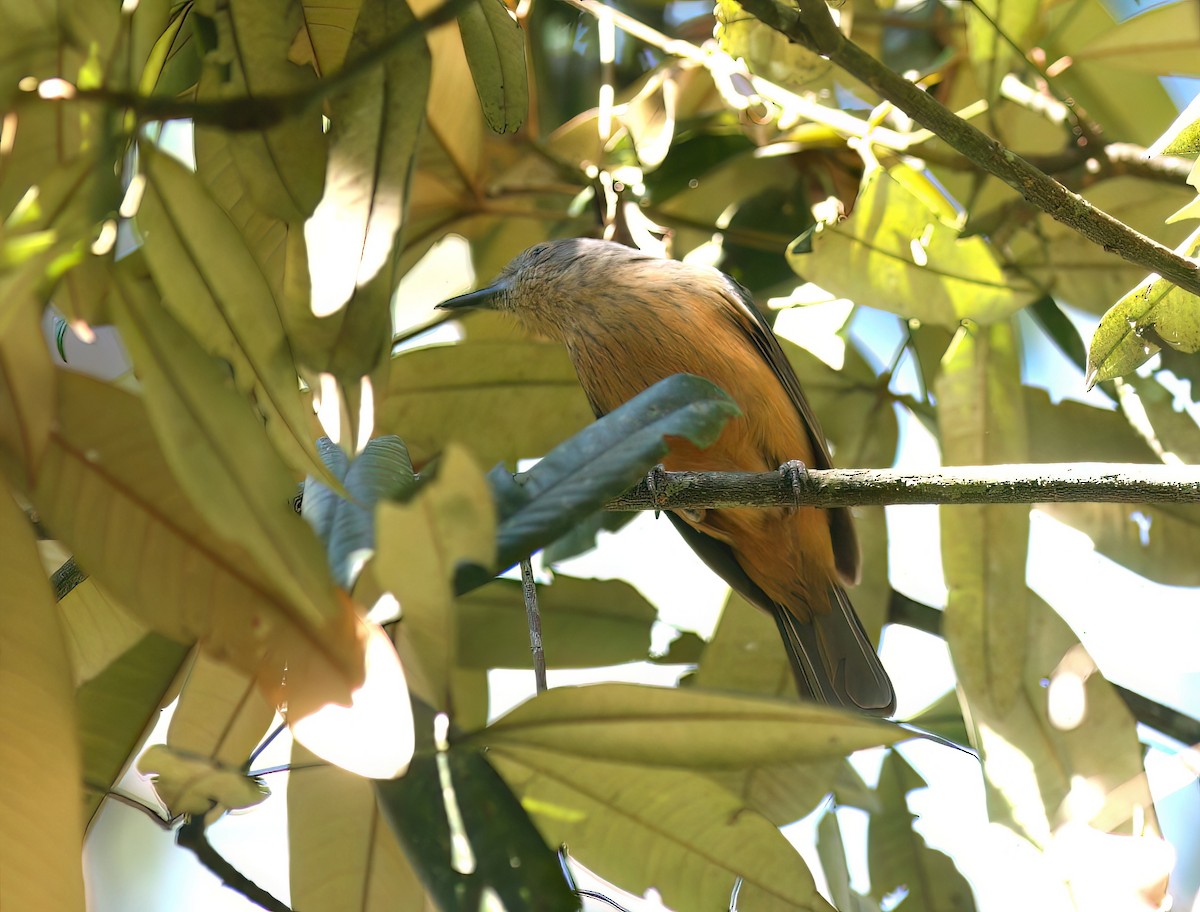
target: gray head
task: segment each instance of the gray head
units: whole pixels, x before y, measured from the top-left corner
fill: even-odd
[[[630,286],[644,285],[649,272],[669,267],[668,262],[615,242],[585,238],[575,238],[540,243],[529,248],[512,260],[490,286],[443,302],[436,306],[447,311],[485,308],[511,313],[528,330],[555,339],[565,339],[577,326],[604,318],[602,311],[631,303]]]

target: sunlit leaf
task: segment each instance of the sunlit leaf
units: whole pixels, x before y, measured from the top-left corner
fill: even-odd
[[[330,148],[324,195],[305,227],[311,283],[311,301],[297,301],[291,321],[302,358],[313,366],[346,377],[357,377],[374,369],[384,356],[390,337],[390,301],[399,280],[397,241],[409,200],[409,180],[423,120],[431,66],[428,47],[423,39],[409,44],[330,99]],[[415,19],[406,3],[363,0],[346,60],[351,63],[413,26]]]
[[[167,732],[167,745],[171,750],[197,758],[203,757],[230,768],[241,768],[266,733],[275,715],[275,708],[265,701],[253,678],[199,652],[188,671]]]
[[[841,757],[856,749],[894,743],[911,734],[889,723],[811,703],[795,703],[696,690],[617,684],[603,684],[580,687],[560,687],[546,692],[516,708],[473,736],[471,741],[493,748],[523,747],[626,763],[697,770],[728,770],[749,766]]]
[[[361,679],[361,650],[348,617],[341,613],[320,624],[310,624],[295,605],[268,582],[242,549],[231,546],[211,531],[174,478],[156,440],[144,407],[136,397],[80,375],[61,373],[58,378],[58,424],[52,432],[43,468],[29,496],[47,525],[121,604],[148,627],[187,644],[199,638],[215,656],[252,673],[261,670],[265,651],[284,645],[293,632],[292,648],[311,650],[311,661],[331,669],[332,681],[341,680],[344,694]]]
[[[46,582],[27,519],[6,491],[0,494],[0,576],[5,582],[5,607],[0,612],[0,748],[0,857],[4,858],[3,894],[5,905],[62,910],[84,909],[83,879],[79,863],[83,829],[80,804],[80,764],[70,666],[49,587]],[[54,783],[50,790],[34,787],[41,782]]]
[[[57,604],[76,687],[99,675],[115,660],[141,640],[147,633],[145,626],[132,616],[93,579],[88,578],[72,588]]]
[[[300,4],[294,0],[260,0],[215,6],[203,12],[217,36],[217,46],[206,53],[199,100],[235,97],[268,97],[313,90],[316,77],[311,67],[296,64],[289,59],[292,43],[304,24]],[[243,130],[229,133],[231,152],[244,181],[245,190],[265,213],[289,222],[309,217],[321,196],[325,165],[325,145],[318,106],[293,106],[284,120],[261,131]]]
[[[797,272],[833,294],[919,320],[951,327],[968,318],[984,324],[999,320],[1033,300],[1033,290],[1005,273],[996,250],[982,237],[962,237],[949,203],[927,177],[901,164],[886,170],[878,167],[868,173],[851,216],[841,223],[821,227],[812,238],[812,254],[797,253],[795,245],[789,249],[789,260]]]
[[[158,720],[160,711],[173,699],[177,690],[176,680],[189,652],[188,647],[155,633],[150,633],[109,664],[103,671],[82,685],[76,692],[83,768],[84,812],[90,827],[106,795],[116,784]]]
[[[248,403],[229,383],[221,364],[209,357],[153,296],[153,289],[126,276],[117,276],[117,291],[112,304],[122,335],[142,379],[147,410],[169,464],[195,506],[212,527],[245,549],[287,596],[304,622],[316,626],[335,614],[331,582],[317,540],[291,508],[294,484],[281,460],[268,443],[263,427]]]
[[[1103,317],[1091,341],[1086,381],[1089,387],[1098,382],[1131,373],[1160,349],[1167,346],[1188,353],[1200,352],[1200,298],[1164,279],[1153,276],[1123,296]]]
[[[453,582],[463,563],[483,568],[493,565],[495,551],[495,517],[487,484],[481,471],[461,449],[451,448],[439,462],[436,479],[422,486],[407,503],[379,503],[375,512],[377,550],[372,571],[382,586],[392,592],[401,605],[404,627],[416,648],[423,667],[437,691],[434,698],[444,705],[449,672],[455,663],[457,621],[453,609]]]

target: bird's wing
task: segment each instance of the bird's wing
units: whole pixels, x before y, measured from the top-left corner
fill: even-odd
[[[758,308],[748,290],[731,278],[724,276],[732,312],[738,319],[738,324],[772,368],[789,395],[808,435],[816,461],[814,468],[832,468],[832,460],[819,421],[801,390],[798,378],[767,320]],[[847,583],[857,582],[861,573],[861,555],[850,512],[847,508],[833,508],[828,511],[837,568]]]

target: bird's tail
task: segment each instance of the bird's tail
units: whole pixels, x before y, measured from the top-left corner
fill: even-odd
[[[847,595],[841,587],[831,583],[827,588],[830,611],[814,611],[811,623],[802,623],[782,605],[774,604],[774,617],[785,645],[799,690],[814,700],[879,716],[890,716],[895,708],[895,695],[890,679],[856,615]]]

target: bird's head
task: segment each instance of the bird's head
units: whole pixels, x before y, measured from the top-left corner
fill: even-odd
[[[539,243],[522,252],[507,265],[490,286],[439,303],[438,309],[457,311],[482,308],[511,313],[528,331],[562,341],[582,327],[604,319],[606,311],[629,302],[629,285],[645,267],[655,267],[663,262],[635,249],[613,242],[584,238],[576,238]]]

